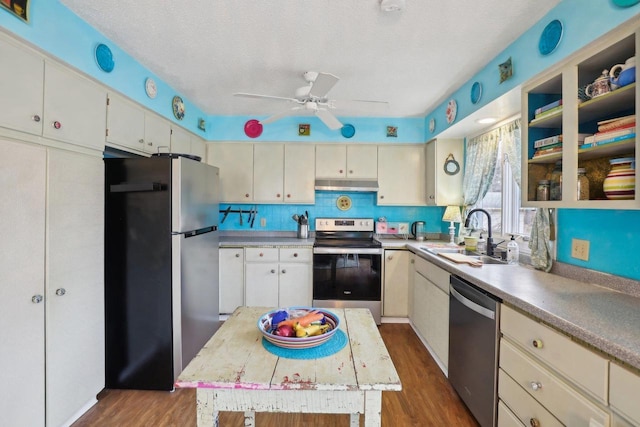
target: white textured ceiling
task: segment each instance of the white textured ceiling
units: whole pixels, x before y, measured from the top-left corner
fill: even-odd
[[[280,101],[233,97],[234,92],[248,92],[291,97],[297,88],[305,84],[301,74],[306,71],[321,71],[335,74],[341,79],[328,95],[336,99],[384,100],[390,103],[389,111],[377,114],[364,111],[336,111],[337,115],[404,117],[425,116],[557,4],[561,0],[453,0],[407,0],[403,11],[383,14],[379,0],[139,0],[125,2],[98,0],[60,0],[68,7],[180,93],[208,113],[214,115],[269,115],[289,108]]]

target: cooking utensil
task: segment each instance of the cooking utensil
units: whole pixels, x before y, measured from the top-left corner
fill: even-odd
[[[239,214],[240,226],[244,225],[243,224],[243,218],[242,214],[243,212],[241,207],[239,210]]]
[[[299,222],[299,218],[298,214],[294,214],[292,217],[293,220],[297,222]]]
[[[231,209],[231,206],[229,206],[225,211],[224,215],[220,223],[224,223],[225,220],[229,213]]]
[[[253,228],[254,223],[257,212],[257,206],[254,205],[253,209],[252,207],[253,212],[253,216],[250,225],[250,227]]]

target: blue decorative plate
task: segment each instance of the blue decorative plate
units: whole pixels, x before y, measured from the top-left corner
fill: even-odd
[[[629,7],[634,5],[640,2],[640,0],[613,0],[613,2],[616,6],[623,7]]]
[[[355,133],[355,129],[353,125],[349,124],[345,124],[341,129],[341,133],[343,137],[348,138],[349,138],[353,137]]]
[[[473,104],[477,104],[481,98],[482,94],[482,87],[481,83],[478,82],[474,82],[471,89],[471,101]]]
[[[112,53],[109,47],[104,44],[97,44],[95,51],[95,57],[97,62],[100,69],[108,73],[114,69],[115,63],[114,64]]]
[[[539,42],[539,50],[542,55],[547,55],[553,52],[559,44],[561,40],[563,33],[563,27],[562,23],[558,20],[553,20],[545,27],[541,35]]]

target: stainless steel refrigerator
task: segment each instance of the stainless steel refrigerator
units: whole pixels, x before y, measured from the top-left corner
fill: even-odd
[[[218,255],[219,169],[177,154],[158,157],[105,159],[105,213],[105,299],[106,333],[106,388],[172,390],[177,376],[216,331],[219,325]]]

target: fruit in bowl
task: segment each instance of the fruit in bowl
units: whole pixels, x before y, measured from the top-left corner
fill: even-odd
[[[258,321],[258,328],[266,340],[279,347],[295,349],[311,348],[323,344],[333,336],[339,325],[339,318],[333,313],[326,310],[306,307],[294,307],[283,309],[277,309],[264,314]]]

